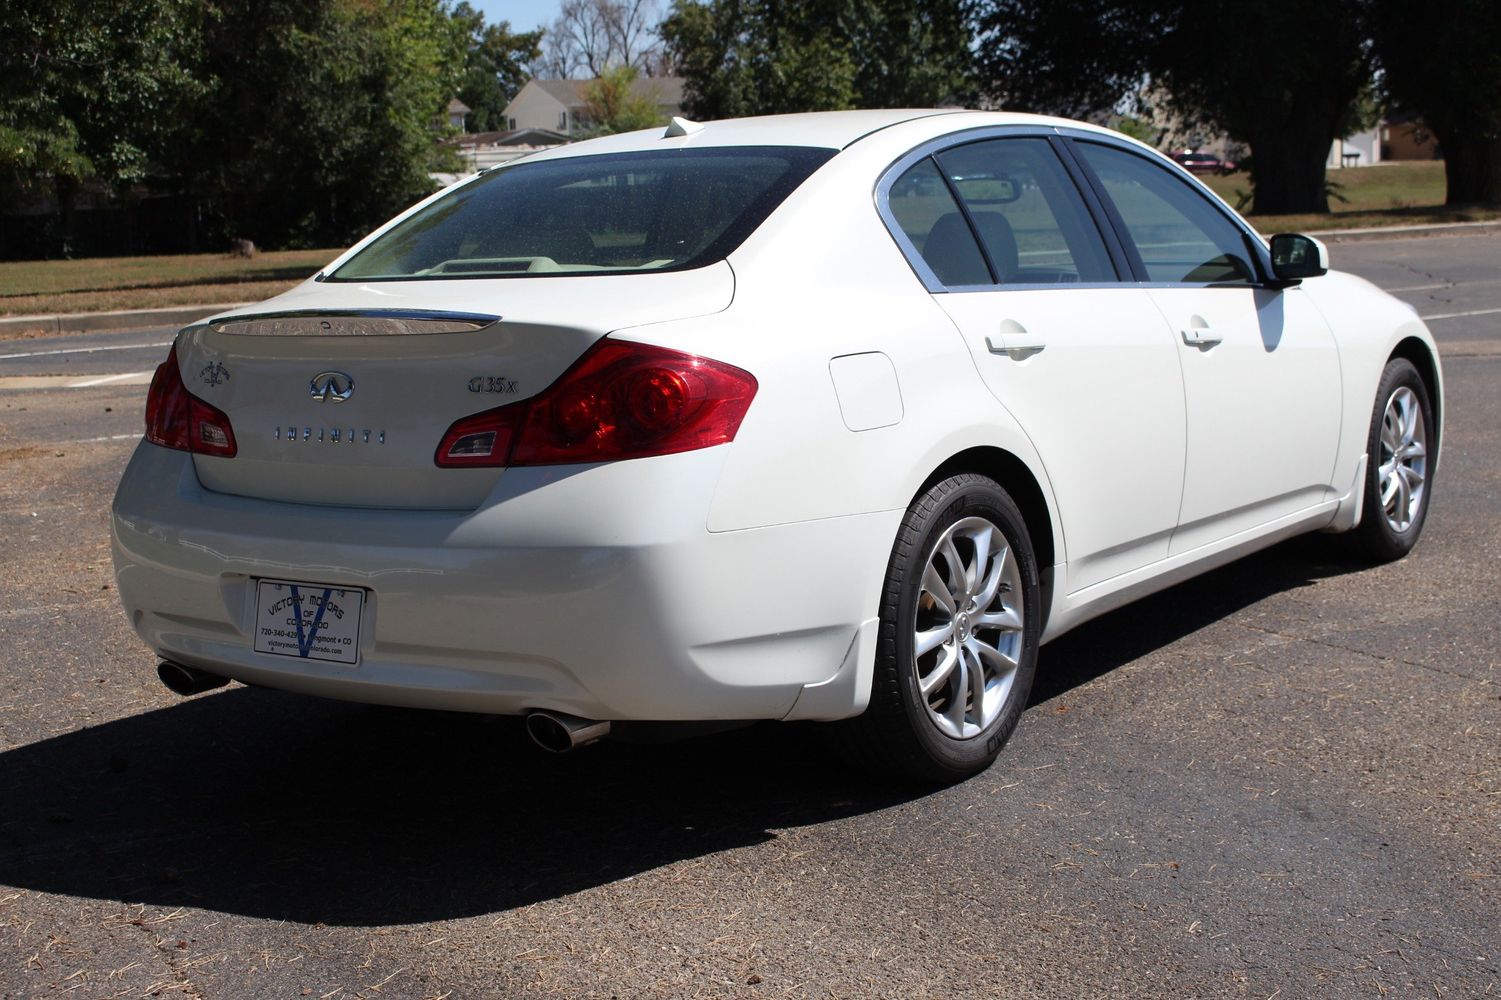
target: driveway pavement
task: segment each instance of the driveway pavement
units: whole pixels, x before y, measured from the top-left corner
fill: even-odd
[[[662,747],[607,744],[559,759],[532,750],[513,721],[343,705],[237,686],[185,701],[161,689],[111,590],[106,506],[139,430],[143,385],[23,388],[20,378],[92,379],[151,370],[171,331],[151,330],[45,342],[73,353],[21,357],[15,341],[1,347],[0,432],[0,996],[261,998],[706,997],[1478,997],[1501,994],[1501,355],[1496,236],[1338,245],[1334,262],[1398,289],[1426,314],[1471,313],[1432,324],[1448,353],[1448,436],[1425,539],[1410,559],[1370,570],[1344,563],[1318,538],[1294,541],[1099,619],[1043,649],[1040,683],[1017,736],[989,773],[941,792],[878,783],[847,767],[816,727],[771,725]]]

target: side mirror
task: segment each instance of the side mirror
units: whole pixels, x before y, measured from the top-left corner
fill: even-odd
[[[1329,268],[1328,250],[1319,240],[1300,234],[1277,234],[1270,239],[1270,246],[1274,275],[1280,281],[1292,282],[1325,274]]]

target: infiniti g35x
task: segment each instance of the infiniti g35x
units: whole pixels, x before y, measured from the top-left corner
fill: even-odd
[[[599,736],[620,720],[838,720],[886,766],[943,781],[985,768],[1019,721],[1042,644],[1095,615],[1299,532],[1345,532],[1369,559],[1399,558],[1416,543],[1428,508],[1442,425],[1442,381],[1433,339],[1411,309],[1357,278],[1329,271],[1322,245],[1294,233],[1265,240],[1181,167],[1128,138],[1085,124],[1005,113],[868,111],[691,124],[562,146],[468,179],[415,206],[287,294],[183,329],[150,388],[145,433],[114,498],[113,527],[119,596],[176,690],[198,691],[228,679],[355,701],[528,716],[534,736],[558,749]]]

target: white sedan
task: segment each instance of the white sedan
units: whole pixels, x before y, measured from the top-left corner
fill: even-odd
[[[524,716],[535,739],[555,750],[594,740],[622,721],[839,720],[873,761],[931,780],[954,780],[986,767],[1019,722],[1044,643],[1100,613],[1303,531],[1346,532],[1367,559],[1401,557],[1421,534],[1442,434],[1442,382],[1435,343],[1412,309],[1354,276],[1328,272],[1325,248],[1303,235],[1263,238],[1178,165],[1126,137],[1085,124],[1023,115],[943,111],[869,111],[691,123],[564,146],[466,180],[410,209],[286,295],[183,329],[149,390],[146,433],[119,486],[112,514],[118,590],[133,627],[161,659],[161,677],[184,695],[236,680],[332,698]]]

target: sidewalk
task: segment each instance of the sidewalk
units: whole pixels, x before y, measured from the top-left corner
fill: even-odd
[[[52,315],[33,315],[0,317],[0,334],[30,332],[53,333],[85,333],[97,331],[173,325],[184,326],[205,318],[237,308],[251,303],[225,303],[213,305],[194,305],[152,309]]]
[[[1369,240],[1413,238],[1427,236],[1460,235],[1470,233],[1481,234],[1487,231],[1501,231],[1501,220],[1364,228],[1312,231],[1305,234],[1317,238],[1326,243],[1353,242]]]

